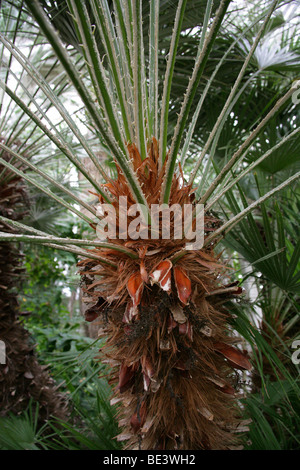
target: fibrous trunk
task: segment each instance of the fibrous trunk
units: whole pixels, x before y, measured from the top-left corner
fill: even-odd
[[[125,246],[135,253],[137,257],[131,257],[111,249],[94,250],[105,260],[113,263],[117,268],[95,260],[85,259],[79,263],[82,280],[83,296],[87,306],[85,314],[86,320],[99,322],[99,335],[108,337],[102,350],[103,358],[111,367],[110,383],[115,387],[112,403],[119,403],[119,423],[121,430],[118,439],[125,442],[126,449],[229,449],[236,443],[235,432],[239,424],[239,415],[236,403],[236,369],[249,370],[251,366],[245,354],[232,345],[234,341],[227,328],[230,312],[224,305],[233,296],[240,294],[241,288],[235,284],[223,285],[222,278],[227,272],[211,244],[200,250],[182,251],[187,240],[173,237],[166,239],[124,239],[124,224],[118,219],[118,234],[123,236],[109,242]],[[128,147],[135,170],[144,192],[149,207],[160,202],[161,185],[165,167],[159,169],[157,144],[154,138],[146,160],[141,161],[137,148],[133,144]],[[183,174],[174,176],[171,192],[170,204],[195,204],[193,189],[184,184]],[[106,184],[116,210],[121,196],[128,197],[128,209],[134,203],[124,177],[119,170],[117,180]],[[205,235],[211,233],[220,223],[209,214],[205,214]],[[174,234],[174,219],[171,226]]]
[[[23,257],[18,247],[11,243],[0,243],[0,339],[4,346],[3,355],[0,366],[0,415],[5,416],[11,413],[18,414],[25,410],[29,404],[38,405],[39,423],[43,423],[51,416],[62,418],[67,416],[66,407],[66,401],[58,391],[55,383],[44,366],[39,363],[35,354],[34,345],[27,330],[23,326],[19,318],[21,313],[19,308],[18,295],[24,271],[23,264]],[[13,220],[21,219],[28,204],[25,187],[21,180],[15,177],[11,178],[6,172],[0,184],[0,215]],[[12,231],[9,225],[0,221],[0,230]],[[5,154],[3,158],[8,158]]]

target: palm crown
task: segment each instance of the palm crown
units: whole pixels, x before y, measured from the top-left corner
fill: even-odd
[[[0,142],[0,148],[11,155],[11,160],[0,158],[2,166],[30,183],[95,229],[103,217],[86,197],[58,182],[45,170],[47,161],[42,153],[49,150],[64,155],[87,180],[91,192],[99,201],[115,208],[118,237],[99,241],[95,235],[86,239],[65,239],[53,236],[2,216],[0,220],[22,233],[13,234],[1,233],[1,240],[35,242],[72,252],[81,257],[79,264],[88,322],[101,318],[102,328],[100,334],[108,337],[104,353],[111,366],[111,383],[115,385],[113,402],[121,402],[120,425],[123,429],[118,438],[134,448],[194,449],[227,448],[233,445],[239,421],[231,370],[251,370],[251,365],[246,353],[232,345],[237,341],[230,331],[235,307],[229,302],[241,293],[241,288],[231,281],[218,249],[220,241],[230,245],[267,269],[281,251],[284,235],[280,215],[277,211],[278,248],[269,236],[261,242],[259,229],[250,213],[261,207],[264,227],[270,233],[265,202],[298,179],[299,171],[277,180],[265,192],[257,179],[258,195],[252,203],[246,202],[245,185],[254,169],[263,168],[276,153],[289,150],[291,156],[299,146],[299,132],[288,112],[294,113],[293,97],[298,85],[290,80],[297,71],[297,54],[291,51],[287,61],[293,73],[281,85],[269,71],[273,67],[282,73],[284,66],[279,57],[253,71],[256,61],[263,61],[262,39],[272,27],[278,2],[267,3],[260,15],[254,15],[251,25],[229,36],[222,33],[232,17],[230,1],[210,2],[190,2],[179,0],[174,11],[158,0],[121,2],[69,0],[58,5],[64,9],[56,16],[53,3],[26,0],[25,4],[38,25],[47,43],[47,61],[59,70],[58,76],[46,76],[33,58],[41,35],[34,29],[28,55],[8,33],[0,35],[3,51],[23,71],[14,73],[12,66],[0,84],[14,110],[20,110],[23,121],[32,123],[40,141],[17,146],[14,134]],[[195,214],[197,204],[204,204],[204,243],[200,250],[187,250],[186,239],[133,240],[121,235],[125,228],[127,233],[131,219],[124,226],[117,208],[121,197],[127,197],[128,211],[136,202],[144,207],[146,226],[153,226],[151,209],[154,204],[179,205],[190,204]],[[85,123],[81,123],[69,112],[61,98],[70,89],[75,91],[85,116]],[[231,54],[242,50],[243,59],[234,63],[234,79],[220,89],[220,74],[228,72]],[[290,290],[297,289],[296,264],[299,243],[289,259],[288,276]],[[265,144],[265,137],[279,117],[286,119],[283,134]],[[22,18],[31,21],[20,5],[14,27],[17,32]],[[62,122],[54,123],[49,117],[49,109],[55,110]],[[193,51],[185,72],[180,63],[187,57],[187,49]],[[24,71],[30,79],[32,90],[21,85]],[[114,164],[111,175],[98,153]],[[259,100],[255,114],[246,105],[255,101],[255,92]],[[221,205],[226,221],[214,213]],[[15,89],[10,85],[9,74],[18,82]],[[249,223],[251,243],[246,243]],[[22,135],[23,129],[18,128],[16,135]],[[84,162],[84,158],[90,161],[89,169]],[[252,27],[255,37],[248,35]],[[238,193],[240,202],[234,200]]]

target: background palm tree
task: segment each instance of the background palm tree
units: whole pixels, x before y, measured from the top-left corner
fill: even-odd
[[[67,417],[67,411],[66,398],[57,390],[57,386],[46,368],[39,363],[35,351],[35,346],[20,318],[29,312],[22,312],[19,302],[19,293],[25,278],[24,255],[19,246],[13,243],[3,243],[1,247],[1,314],[0,336],[6,347],[7,362],[1,365],[0,388],[1,416],[6,416],[13,413],[18,415],[25,410],[32,401],[38,409],[37,416],[37,422],[40,427],[52,416],[63,419]],[[31,156],[27,152],[36,152],[41,150],[42,146],[30,123],[22,111],[17,110],[13,102],[1,102],[1,122],[0,127],[1,143],[9,145],[29,160]],[[13,172],[1,165],[0,170],[0,216],[11,221],[20,221],[28,217],[30,209],[29,191],[24,180]],[[1,18],[1,29],[15,40],[17,31],[25,25],[19,14],[15,19],[9,15],[11,9],[7,8]],[[1,158],[7,163],[12,162],[11,155],[1,148]],[[12,55],[6,55],[1,47],[1,59],[11,65]],[[13,229],[2,220],[0,229],[15,233]],[[5,83],[9,83],[12,78],[8,68],[3,74]],[[42,54],[38,53],[32,60],[40,60]],[[22,164],[16,166],[26,172],[26,167]],[[22,73],[22,81],[26,82],[26,74]],[[23,138],[18,140],[20,133]],[[17,83],[16,90],[21,85]],[[27,86],[31,85],[27,79]]]
[[[239,294],[240,290],[227,275],[220,279],[219,244],[226,234],[225,244],[234,248],[274,281],[274,266],[282,266],[282,276],[293,291],[297,284],[296,264],[298,248],[286,255],[283,251],[285,240],[278,211],[268,220],[269,198],[297,180],[299,172],[294,173],[299,135],[291,98],[296,89],[290,86],[297,73],[297,43],[289,37],[283,45],[286,60],[278,53],[273,62],[263,63],[263,46],[267,47],[271,32],[285,22],[273,13],[280,5],[275,2],[250,15],[251,24],[235,27],[230,2],[200,2],[203,8],[195,10],[196,2],[179,1],[176,10],[166,2],[128,2],[89,2],[67,1],[68,14],[56,15],[56,3],[41,2],[68,47],[61,43],[37,2],[25,2],[47,38],[84,107],[85,127],[99,139],[94,147],[74,120],[56,94],[30,60],[4,36],[0,37],[5,47],[38,85],[45,100],[42,107],[35,99],[35,112],[4,82],[3,89],[40,129],[47,140],[56,146],[85,177],[101,201],[117,204],[119,196],[124,195],[149,207],[155,202],[180,203],[198,201],[206,204],[206,236],[204,249],[194,253],[185,252],[183,244],[170,243],[157,248],[149,245],[149,249],[159,249],[152,258],[146,258],[138,243],[128,245],[111,240],[107,243],[93,241],[93,233],[85,240],[61,239],[19,224],[13,226],[33,234],[13,236],[2,233],[0,239],[31,241],[65,249],[87,258],[80,263],[87,306],[86,318],[91,320],[103,314],[108,343],[107,354],[113,368],[112,383],[117,382],[115,401],[125,404],[120,413],[121,439],[129,440],[129,445],[145,448],[219,448],[231,446],[239,421],[234,424],[237,410],[230,395],[235,393],[232,366],[248,370],[251,365],[242,352],[232,348],[235,329],[248,340],[256,357],[266,352],[273,369],[281,365],[278,356],[268,348],[249,322],[229,301],[230,296]],[[2,160],[2,164],[26,179],[94,228],[97,214],[90,202],[58,184],[34,162],[30,168],[62,192],[59,196],[31,177]],[[267,185],[261,183],[267,162],[283,151],[290,153],[284,165],[277,156],[279,172]],[[111,181],[97,154],[100,149],[111,162],[116,161],[115,178]],[[50,103],[63,118],[62,129],[47,117],[45,110]],[[1,144],[16,160],[25,163],[20,153]],[[257,191],[253,191],[253,168],[262,170],[257,179]],[[87,171],[81,156],[90,158],[95,171]],[[278,240],[273,237],[270,223],[278,225]],[[183,170],[182,181],[175,167],[180,159]],[[99,274],[108,281],[99,291]],[[194,183],[197,187],[196,200],[189,193]],[[160,284],[150,287],[148,280],[151,275]],[[67,132],[74,134],[75,146],[66,138]],[[78,244],[95,247],[93,251],[77,248]],[[153,198],[153,180],[156,185],[158,199]],[[292,378],[290,372],[281,367],[284,377]],[[258,216],[260,223],[249,214],[254,211]],[[169,293],[166,285],[170,280],[173,287]],[[105,188],[101,183],[101,177],[109,183]]]
[[[0,390],[1,416],[5,416],[11,413],[18,414],[25,410],[33,399],[39,406],[38,421],[40,425],[46,421],[52,416],[59,418],[66,418],[67,414],[66,400],[57,390],[56,385],[46,369],[39,363],[34,351],[34,347],[28,333],[20,321],[20,317],[23,313],[20,309],[18,298],[18,292],[24,280],[23,254],[14,243],[1,243],[0,252],[1,276],[1,307],[0,336],[5,345],[6,361],[1,365]],[[28,199],[25,186],[21,179],[8,171],[4,171],[1,178],[0,191],[1,204],[0,209],[0,215],[14,221],[22,219],[28,204]],[[1,224],[1,229],[14,233],[6,223]],[[9,161],[9,157],[5,152],[2,158]]]

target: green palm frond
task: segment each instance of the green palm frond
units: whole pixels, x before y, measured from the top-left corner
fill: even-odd
[[[35,38],[45,37],[53,49],[52,61],[58,62],[62,72],[63,81],[57,91],[35,66],[30,54],[26,57],[18,46],[8,36],[1,35],[2,50],[15,60],[35,85],[35,92],[22,89],[20,76],[15,91],[4,80],[2,88],[27,119],[34,123],[44,139],[49,140],[67,157],[103,197],[109,198],[82,163],[82,158],[75,153],[66,139],[66,131],[71,132],[102,176],[106,178],[104,167],[58,96],[70,82],[77,93],[80,107],[84,106],[88,122],[98,133],[100,147],[108,159],[112,155],[123,172],[136,201],[147,206],[145,197],[132,168],[125,143],[135,141],[143,158],[146,157],[147,142],[152,138],[153,129],[161,128],[158,137],[161,148],[160,156],[163,162],[169,144],[170,148],[162,197],[163,202],[168,202],[171,181],[177,162],[181,157],[181,148],[186,155],[192,142],[196,121],[199,117],[199,108],[192,113],[195,97],[211,53],[216,45],[219,33],[228,20],[226,13],[230,2],[221,2],[216,10],[209,2],[195,19],[185,2],[179,2],[176,11],[172,10],[172,27],[169,31],[169,50],[161,89],[153,78],[160,76],[158,54],[153,54],[156,45],[160,45],[161,23],[153,30],[149,40],[145,40],[145,26],[160,17],[160,2],[151,2],[151,9],[146,11],[139,2],[114,4],[104,1],[88,4],[73,0],[64,5],[59,16],[55,14],[56,3],[24,2],[42,30],[42,37],[35,31]],[[190,178],[191,184],[200,170],[206,174],[212,162],[212,157],[206,162],[207,151],[213,155],[218,147],[218,141],[234,105],[253,80],[249,78],[239,92],[239,87],[261,39],[268,29],[269,21],[278,5],[275,1],[270,7],[252,43],[252,47],[243,62],[235,82],[205,143]],[[245,151],[260,137],[261,133],[286,102],[291,99],[294,89],[286,87],[284,96],[274,95],[264,116],[244,141],[236,139],[233,155],[212,184],[200,198],[200,202],[206,203],[229,176],[233,165],[240,163]],[[188,36],[199,43],[194,49],[195,61],[173,133],[169,135],[169,105],[176,76],[176,67],[180,45]],[[16,167],[15,171],[48,195],[91,224],[93,219],[85,215],[32,178]],[[55,25],[68,23],[69,40],[63,39],[75,47],[66,47],[61,41],[44,13],[45,9]],[[59,113],[66,130],[61,132],[58,125],[49,122],[49,106]],[[32,162],[30,168],[52,184],[56,183]],[[190,120],[192,126],[188,139],[185,139],[185,127]],[[189,35],[189,28],[194,28],[197,24],[199,29],[198,35]],[[22,156],[14,149],[13,162],[22,160]],[[171,10],[162,6],[162,20],[169,24],[164,16]],[[28,17],[23,9],[14,9],[16,15]],[[248,28],[234,44],[240,44],[243,36],[249,34]],[[80,201],[82,205],[93,214],[90,205]],[[3,165],[14,171],[9,162],[1,161]],[[38,111],[32,113],[28,98]],[[290,183],[291,179],[278,186],[278,190]],[[214,14],[213,20],[208,28],[209,14]],[[159,91],[162,99],[160,111],[158,107]],[[39,96],[43,97],[42,106],[36,101]],[[72,196],[65,188],[58,186],[67,195]],[[2,149],[8,152],[6,144],[2,143]],[[15,74],[10,66],[6,72]],[[15,26],[16,38],[18,30],[18,21]],[[256,117],[250,122],[253,128]],[[166,41],[167,34],[163,34],[163,41]],[[80,202],[73,194],[74,202]],[[241,218],[247,214],[241,211]],[[149,59],[149,68],[145,65]],[[43,124],[46,119],[49,125]]]
[[[254,214],[249,214],[246,220],[243,221],[226,236],[226,243],[240,254],[268,279],[285,291],[299,294],[299,271],[300,267],[299,263],[300,245],[299,235],[296,227],[285,223],[284,212],[286,205],[283,198],[283,203],[276,202],[273,207],[264,203],[260,205],[259,211]],[[233,192],[229,192],[228,199],[232,212],[239,213],[240,209],[232,193]],[[242,190],[240,185],[240,193],[244,202],[245,209],[247,208],[246,193]],[[262,188],[258,185],[258,192]],[[297,195],[295,195],[295,201],[297,201]]]

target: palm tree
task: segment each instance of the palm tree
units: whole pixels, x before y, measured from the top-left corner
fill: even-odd
[[[0,269],[1,282],[0,317],[0,337],[5,345],[6,359],[0,370],[0,394],[1,416],[6,416],[12,413],[19,414],[25,410],[31,403],[33,407],[38,409],[38,426],[44,424],[52,415],[62,419],[68,416],[66,398],[57,390],[57,386],[46,367],[41,365],[38,361],[32,339],[22,323],[22,313],[19,303],[19,295],[25,276],[23,261],[24,256],[19,246],[13,243],[0,243]],[[26,183],[20,175],[0,164],[0,203],[1,229],[12,233],[16,232],[3,220],[19,221],[28,215],[30,204]],[[30,125],[23,114],[17,110],[15,106],[6,102],[5,111],[1,113],[0,136],[1,143],[10,147],[23,154],[26,159],[30,158],[28,153],[29,149],[25,138],[19,140],[18,136],[27,125],[27,131],[30,135]],[[22,24],[20,17],[0,23],[4,29],[12,35]],[[11,154],[1,149],[1,159],[7,163],[11,162]],[[31,140],[31,149],[36,151],[41,143],[38,138],[35,143]],[[2,60],[12,61],[12,56],[5,56],[1,47]],[[8,71],[4,75],[6,84],[11,77]],[[22,164],[17,166],[21,171],[26,171],[26,165]],[[23,79],[27,77],[23,75]]]
[[[25,0],[25,4],[53,49],[61,67],[77,93],[85,114],[84,125],[98,137],[98,144],[93,147],[57,95],[30,60],[5,35],[0,35],[1,42],[39,87],[47,103],[51,103],[62,119],[62,128],[50,121],[44,108],[32,96],[35,112],[5,83],[1,87],[30,118],[46,137],[87,179],[100,204],[106,204],[116,216],[116,237],[110,234],[105,241],[99,240],[94,232],[86,239],[63,239],[6,219],[0,219],[21,232],[16,235],[1,233],[0,240],[35,242],[72,252],[80,256],[79,266],[86,309],[85,319],[101,323],[100,335],[108,337],[102,352],[111,368],[110,381],[114,388],[113,403],[119,403],[120,441],[127,441],[127,447],[138,449],[221,449],[234,447],[238,430],[242,429],[234,370],[249,371],[252,367],[246,352],[235,346],[239,341],[233,331],[233,321],[236,310],[230,300],[237,298],[242,290],[231,278],[219,252],[219,244],[230,231],[270,198],[298,179],[299,172],[292,174],[250,203],[241,195],[244,205],[241,209],[231,201],[240,188],[239,181],[246,177],[274,151],[299,136],[299,129],[291,129],[281,140],[262,152],[252,164],[246,160],[256,141],[271,121],[291,100],[297,88],[289,82],[275,92],[237,139],[231,140],[225,161],[214,158],[223,147],[219,139],[239,98],[251,95],[257,74],[248,73],[254,54],[278,6],[278,2],[266,3],[246,30],[241,30],[227,50],[218,47],[218,37],[224,28],[229,29],[232,17],[229,0],[221,0],[213,10],[211,1],[204,3],[203,13],[193,29],[186,27],[190,2],[179,0],[166,36],[161,35],[165,25],[161,11],[167,12],[158,0],[150,0],[145,11],[140,0],[122,2],[69,0],[67,22],[73,41],[65,46],[43,10],[51,11],[52,3]],[[176,220],[171,218],[171,235],[163,240],[163,227],[160,223],[156,239],[134,239],[127,234],[134,221],[135,203],[145,209],[141,220],[147,230],[155,226],[152,210],[155,204],[190,206],[194,216],[191,228],[196,228],[197,204],[204,204],[204,245],[190,251],[187,237],[175,238]],[[0,163],[44,192],[87,223],[95,231],[104,217],[94,205],[59,184],[60,196],[39,181],[56,182],[35,162],[29,162],[17,151],[0,142],[0,147],[40,176],[35,178],[0,158]],[[229,64],[232,51],[239,45],[251,27],[256,33],[232,85],[223,89],[220,109],[212,127],[199,137],[197,125],[210,91],[220,89],[214,81],[222,67]],[[183,75],[184,93],[174,95],[178,65],[185,58],[180,48],[185,41],[193,45],[189,81]],[[227,197],[232,203],[224,214],[229,219],[224,222],[213,213],[217,203]],[[98,156],[99,150],[115,163],[114,174],[109,175]],[[129,218],[125,221],[119,206],[126,197]],[[88,171],[81,156],[89,157],[94,171]],[[215,51],[222,53],[216,66],[210,59]],[[65,136],[72,133],[77,146],[73,147]],[[192,157],[196,145],[198,158]],[[149,40],[144,39],[149,29]]]
[[[22,265],[23,257],[18,247],[13,243],[0,243],[1,284],[0,317],[0,339],[4,341],[7,360],[1,365],[0,384],[0,392],[1,416],[5,416],[10,413],[18,414],[26,409],[32,400],[39,410],[39,424],[43,423],[48,420],[51,415],[61,419],[67,417],[67,408],[66,399],[57,389],[56,385],[46,369],[39,363],[35,354],[34,347],[28,332],[22,324],[20,318],[22,314],[18,301],[18,292],[21,287],[25,269]],[[0,181],[0,217],[8,217],[10,221],[22,219],[28,206],[28,200],[26,188],[21,178],[0,167],[2,171],[2,177]],[[1,225],[2,230],[14,231],[4,221]],[[3,158],[8,161],[10,156],[4,152]]]

